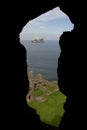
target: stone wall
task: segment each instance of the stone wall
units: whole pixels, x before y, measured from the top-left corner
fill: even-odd
[[[32,101],[36,99],[34,95],[35,90],[41,90],[43,93],[45,98],[45,96],[59,90],[58,84],[57,81],[49,81],[45,79],[44,78],[42,74],[40,73],[35,76],[34,75],[33,71],[29,71],[31,72],[28,72],[28,77],[30,85],[29,83],[29,89],[28,93],[26,97],[27,102],[30,103],[28,102]],[[52,91],[49,90],[51,87]],[[46,88],[49,87],[49,89]],[[42,94],[41,98],[43,96]]]

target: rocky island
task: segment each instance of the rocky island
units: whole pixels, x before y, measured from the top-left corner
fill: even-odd
[[[42,38],[41,38],[37,37],[39,38],[35,38],[30,42],[35,43],[44,43],[44,39]]]

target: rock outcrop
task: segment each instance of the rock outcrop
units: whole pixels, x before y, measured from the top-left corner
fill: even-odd
[[[43,43],[44,41],[44,39],[42,38],[36,38],[31,41],[33,43]]]
[[[50,94],[55,91],[58,91],[59,89],[57,81],[49,81],[43,78],[43,75],[41,74],[40,73],[35,76],[34,75],[32,71],[31,70],[28,74],[30,84],[29,87],[29,91],[26,97],[27,102],[29,102],[33,100],[35,100],[34,91],[38,89],[38,90],[42,90],[44,92],[42,93],[49,94]],[[48,87],[52,89],[52,91],[51,91],[48,89],[46,88]]]

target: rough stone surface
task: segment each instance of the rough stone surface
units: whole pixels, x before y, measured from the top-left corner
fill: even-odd
[[[86,11],[85,4],[86,6],[85,1],[76,0],[78,1],[70,0],[45,0],[41,1],[37,0],[29,0],[25,0],[19,1],[21,0],[17,1],[10,1],[12,2],[6,1],[2,2],[1,5],[2,9],[1,10],[2,15],[1,16],[1,41],[2,39],[1,47],[2,53],[1,51],[1,56],[3,56],[3,61],[1,58],[1,62],[0,64],[4,67],[1,67],[2,71],[3,71],[2,76],[3,80],[1,80],[0,90],[1,96],[1,102],[0,106],[1,110],[0,111],[2,116],[0,116],[1,118],[1,127],[4,129],[5,126],[8,129],[22,129],[26,130],[27,129],[34,130],[36,129],[41,130],[50,129],[54,130],[56,128],[45,126],[44,128],[40,121],[39,117],[34,110],[28,107],[26,101],[26,97],[25,97],[28,91],[29,87],[29,82],[27,74],[26,53],[26,51],[24,47],[20,44],[19,34],[27,23],[30,20],[49,10],[59,6],[61,10],[67,14],[72,22],[74,23],[74,28],[72,32],[68,32],[64,33],[63,34],[60,39],[61,53],[58,64],[58,73],[59,81],[58,81],[60,89],[63,93],[67,95],[67,100],[64,106],[65,110],[65,113],[62,119],[59,129],[60,130],[82,129],[82,130],[86,129],[85,118],[86,120],[86,110],[87,112],[86,105],[86,87],[86,83],[87,81],[85,77],[87,65],[86,67],[86,58],[87,60],[86,53],[86,44],[87,38],[86,38],[84,30],[86,30],[86,20],[84,15]]]
[[[49,81],[43,78],[43,75],[41,74],[40,73],[35,76],[34,75],[32,71],[30,71],[29,73],[28,71],[29,84],[30,82],[29,87],[29,91],[26,97],[27,102],[28,102],[35,100],[42,101],[46,100],[44,99],[46,95],[48,95],[54,92],[59,90],[58,84],[57,81]],[[34,96],[35,89],[36,90],[40,90],[44,93],[42,95],[37,98],[38,97]]]

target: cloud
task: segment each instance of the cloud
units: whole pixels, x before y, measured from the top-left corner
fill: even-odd
[[[33,20],[29,21],[32,22],[39,22],[37,23],[44,22],[48,22],[52,20],[59,19],[63,19],[67,17],[65,16],[69,17],[67,15],[62,12],[59,8],[60,7],[56,7],[56,8],[49,11],[48,12],[41,15]]]
[[[35,28],[38,27],[38,29],[42,29],[46,28],[45,25],[45,24],[49,23],[48,24],[53,20],[57,21],[55,20],[59,21],[57,20],[61,19],[65,20],[63,19],[69,19],[67,15],[60,10],[59,7],[57,7],[47,12],[32,20],[30,20],[24,28],[25,29],[27,30],[29,28],[32,30],[31,28]]]
[[[23,29],[20,36],[21,36],[22,39],[24,36],[24,39],[30,39],[35,36],[37,35],[41,35],[46,37],[47,39],[51,38],[50,39],[54,38],[52,39],[56,38],[56,40],[59,36],[60,35],[65,31],[72,30],[73,26],[70,21],[68,16],[59,9],[59,7],[57,7],[47,12],[32,20],[28,22],[24,28]]]
[[[45,29],[45,26],[41,26],[38,28],[42,29]]]

